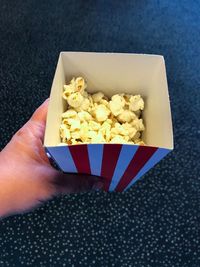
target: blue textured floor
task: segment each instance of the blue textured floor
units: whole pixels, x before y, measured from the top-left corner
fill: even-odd
[[[126,266],[149,267],[165,266],[196,267],[200,266],[200,165],[198,160],[200,149],[200,18],[200,1],[177,1],[140,0],[106,1],[72,1],[0,0],[0,113],[1,149],[6,144],[14,132],[25,123],[36,107],[48,96],[59,52],[63,50],[80,51],[101,51],[151,53],[164,55],[166,62],[174,126],[175,150],[131,189],[128,193],[118,194],[93,193],[70,196],[54,199],[34,212],[20,216],[16,216],[0,221],[0,266]]]

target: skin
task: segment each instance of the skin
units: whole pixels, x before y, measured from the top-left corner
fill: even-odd
[[[54,169],[50,164],[43,147],[43,142],[48,104],[49,100],[47,99],[34,113],[28,122],[15,134],[7,145],[0,153],[0,217],[5,217],[12,214],[17,214],[26,212],[38,206],[43,202],[58,194],[73,193],[88,191],[92,189],[98,189],[102,187],[102,183],[97,177],[84,175],[68,174],[64,174]]]

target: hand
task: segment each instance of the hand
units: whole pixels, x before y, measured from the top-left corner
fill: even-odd
[[[29,121],[13,136],[11,140],[1,152],[0,155],[0,217],[27,211],[37,206],[42,202],[49,199],[58,194],[63,193],[71,193],[91,190],[93,188],[101,188],[101,183],[97,177],[82,175],[64,174],[56,170],[51,166],[43,148],[43,142],[48,104],[49,100],[47,99],[35,112]]]

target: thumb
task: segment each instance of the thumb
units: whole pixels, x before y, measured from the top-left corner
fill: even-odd
[[[47,113],[48,109],[49,99],[48,97],[36,110],[33,114],[31,118],[30,119],[27,124],[32,128],[33,134],[36,138],[38,138],[42,141],[43,141],[45,128],[46,122]]]

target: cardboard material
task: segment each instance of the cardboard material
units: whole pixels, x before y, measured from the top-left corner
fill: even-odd
[[[138,179],[158,162],[169,152],[173,149],[173,138],[171,114],[164,58],[158,55],[129,54],[113,53],[62,52],[61,51],[59,58],[51,91],[45,135],[44,144],[48,156],[52,158],[62,171],[66,172],[85,173],[102,176],[105,182],[104,190],[109,191],[124,191],[134,184]],[[117,93],[141,94],[145,101],[145,109],[143,113],[144,122],[146,127],[143,137],[143,139],[147,146],[111,144],[88,144],[65,146],[56,146],[60,143],[59,128],[61,121],[61,113],[66,111],[66,102],[62,99],[63,85],[69,82],[73,78],[81,75],[87,82],[87,90],[91,93],[101,91],[109,97]]]

